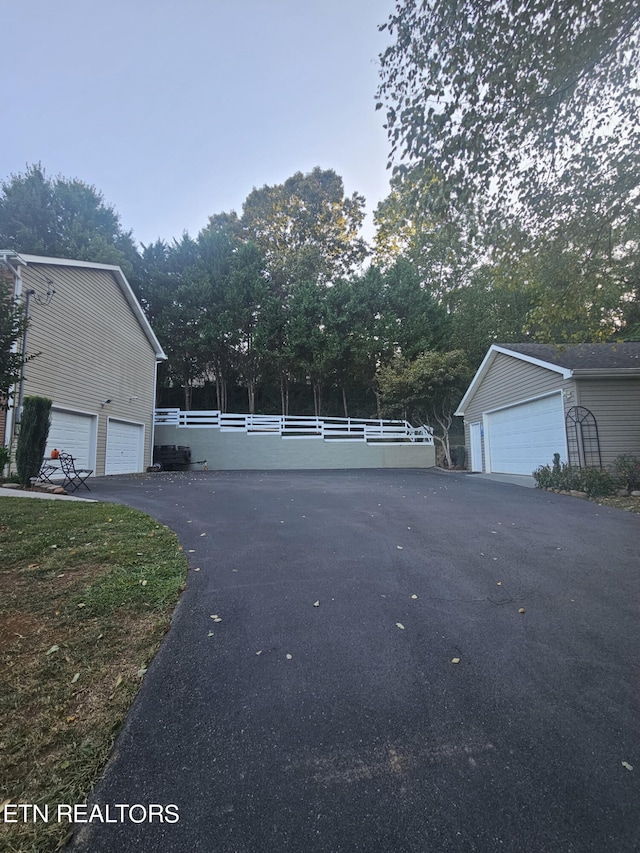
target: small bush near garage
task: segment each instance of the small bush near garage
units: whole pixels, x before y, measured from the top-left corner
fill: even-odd
[[[621,489],[625,489],[630,492],[640,490],[640,458],[632,455],[620,455],[614,461],[611,466],[611,470],[613,478],[617,487]]]
[[[554,460],[552,465],[541,466],[533,472],[537,488],[561,491],[577,491],[586,493],[588,497],[595,497],[611,495],[615,492],[616,486],[613,478],[608,471],[598,468],[576,468],[560,462],[558,454],[554,454]]]

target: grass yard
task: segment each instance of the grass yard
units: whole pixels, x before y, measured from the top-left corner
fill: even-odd
[[[9,498],[0,499],[0,803],[30,803],[54,811],[59,803],[84,803],[108,757],[115,738],[143,678],[147,666],[163,639],[186,577],[186,560],[174,533],[139,511],[117,505]],[[46,853],[60,849],[69,833],[69,825],[43,822],[5,824],[0,818],[0,852],[9,853]]]

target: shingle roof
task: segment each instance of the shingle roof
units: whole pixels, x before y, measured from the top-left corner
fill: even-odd
[[[512,351],[572,370],[589,369],[611,369],[640,368],[640,342],[619,343],[546,344],[532,343],[519,343],[497,344],[500,348]]]

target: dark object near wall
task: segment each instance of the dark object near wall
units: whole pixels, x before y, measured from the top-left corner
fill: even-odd
[[[163,445],[159,446],[155,445],[153,455],[153,462],[160,464],[163,470],[174,470],[178,468],[190,465],[191,461],[191,449],[187,446]]]

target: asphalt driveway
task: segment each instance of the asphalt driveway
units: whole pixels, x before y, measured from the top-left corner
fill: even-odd
[[[93,801],[100,805],[141,805],[121,822],[86,824],[75,839],[73,850],[94,853],[435,853],[442,851],[510,851],[524,853],[636,851],[640,848],[640,760],[639,517],[593,503],[462,475],[409,471],[176,473],[95,480],[92,497],[135,505],[177,530],[190,561],[189,580],[170,633],[150,669]],[[149,805],[177,807],[161,813],[178,822],[160,821]]]

